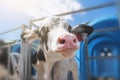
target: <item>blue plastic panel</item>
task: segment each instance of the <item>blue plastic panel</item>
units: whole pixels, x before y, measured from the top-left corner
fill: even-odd
[[[120,78],[120,58],[118,59],[117,57],[120,56],[120,30],[115,30],[117,31],[109,31],[99,32],[93,33],[90,37],[89,35],[88,42],[88,53],[89,57],[91,57],[94,59],[90,60],[89,58],[89,66],[90,76],[95,77],[111,77]],[[93,26],[95,30],[102,29],[111,28],[115,28],[119,27],[118,19],[117,16],[108,16],[104,17],[98,18],[92,21],[87,25]],[[81,80],[88,80],[87,78],[88,73],[87,68],[86,57],[85,52],[86,54],[85,48],[85,44],[83,41],[80,45],[80,49],[78,53],[76,53],[77,55],[77,60],[79,60],[80,64],[80,76]],[[107,59],[103,58],[104,59],[99,59],[99,57],[109,57],[111,56],[113,57],[118,56],[115,58],[110,59],[112,58]],[[98,60],[97,58],[98,56]]]

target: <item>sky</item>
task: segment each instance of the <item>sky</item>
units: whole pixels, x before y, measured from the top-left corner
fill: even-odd
[[[72,11],[77,10],[94,6],[111,2],[116,2],[116,0],[0,0],[0,33],[7,31],[11,29],[13,29],[22,25],[23,24],[25,24],[29,26],[29,21],[32,20],[48,16],[62,13]],[[118,14],[117,10],[117,6],[110,6],[112,7],[108,7],[95,10],[89,11],[84,12],[71,15],[64,16],[63,18],[67,20],[72,26],[83,23],[85,23],[92,20],[97,18],[102,17],[109,15],[114,15]],[[8,41],[9,40],[20,39],[21,29],[19,30],[13,31],[13,32],[2,35],[0,35],[0,39],[4,39]]]

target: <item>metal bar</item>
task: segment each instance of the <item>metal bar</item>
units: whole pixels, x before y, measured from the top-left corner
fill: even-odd
[[[24,60],[23,58],[24,62],[24,80],[31,80],[31,45],[27,43],[23,43],[24,48],[23,53],[24,51],[24,58],[23,56]]]
[[[23,64],[23,72],[24,76],[23,74],[22,77],[23,75],[22,80],[31,80],[31,45],[27,43],[24,43],[22,40],[22,47],[21,45],[22,49],[22,53],[21,56],[22,54]],[[23,25],[22,31],[24,32],[26,29],[27,28]]]
[[[74,14],[87,11],[92,10],[98,9],[101,8],[112,6],[113,6],[117,4],[114,2],[110,2],[112,3],[108,3],[96,6],[88,7],[90,8],[81,9],[73,11],[65,12],[66,13],[54,14],[57,16],[63,16],[71,14]],[[37,18],[39,19],[30,20],[33,22],[42,20],[46,17],[41,17],[43,18]]]
[[[88,53],[89,55],[88,50],[88,41],[86,37],[85,42],[85,51],[86,63],[86,67],[87,79],[88,80],[90,79],[90,71],[89,62],[89,58]]]
[[[110,59],[120,59],[120,56],[96,56],[94,57],[89,57],[90,60],[97,60]]]
[[[10,32],[23,28],[21,27],[23,26],[29,29],[31,29],[29,27],[23,24],[22,26],[9,30],[4,32],[0,33],[0,35],[3,35]]]
[[[3,32],[1,33],[0,34],[1,35],[14,31],[17,30],[21,28],[21,26],[16,28]]]
[[[24,61],[24,53],[25,55],[24,50],[23,41],[21,39],[21,52],[20,50],[21,54],[20,61],[18,65],[18,67],[20,71],[20,76],[21,80],[26,80],[25,77],[25,75],[24,70],[25,72],[24,68],[25,70]],[[23,24],[22,27],[22,33],[25,29],[25,26]]]
[[[30,27],[26,26],[28,25],[22,24],[22,31],[23,33],[26,29],[30,29]]]
[[[39,26],[35,25],[37,24],[31,23],[31,27],[33,24],[33,27],[39,28]]]
[[[11,43],[10,45],[12,46],[21,44],[21,42],[16,42],[18,43]]]
[[[32,26],[32,21],[30,19],[29,23],[29,27],[31,30]]]

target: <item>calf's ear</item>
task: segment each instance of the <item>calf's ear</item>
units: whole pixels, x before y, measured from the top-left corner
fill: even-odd
[[[77,36],[78,40],[78,41],[82,41],[86,39],[85,38],[89,36],[93,31],[94,30],[93,27],[90,26],[86,24],[82,24],[78,25],[72,28],[71,32]]]
[[[28,31],[24,31],[21,35],[22,40],[25,42],[30,43],[35,40],[39,39],[38,32],[37,30],[26,30]]]

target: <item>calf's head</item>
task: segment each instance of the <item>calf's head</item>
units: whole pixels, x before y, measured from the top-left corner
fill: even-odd
[[[87,25],[77,25],[77,26],[72,28],[66,21],[56,16],[51,16],[53,17],[49,17],[42,21],[41,26],[40,25],[39,29],[35,30],[31,30],[23,32],[21,36],[24,41],[27,42],[31,42],[37,39],[41,40],[40,41],[39,47],[42,48],[43,52],[47,53],[44,55],[55,56],[53,57],[59,56],[59,58],[64,58],[73,56],[76,49],[77,50],[79,47],[78,42],[81,41],[83,41],[85,37],[86,37],[92,33],[93,29],[93,28]]]

